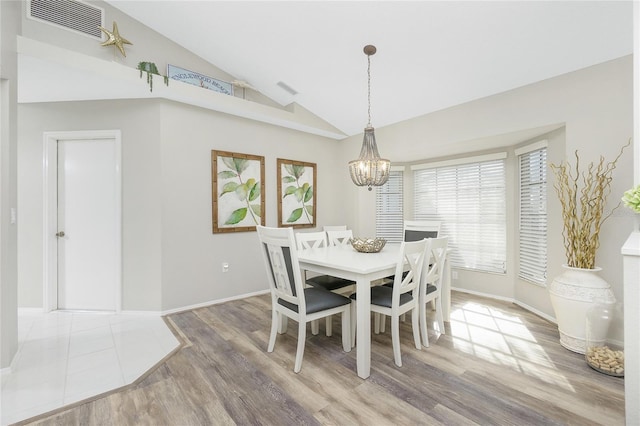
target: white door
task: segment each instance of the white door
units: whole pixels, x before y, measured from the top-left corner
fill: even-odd
[[[115,310],[119,268],[118,251],[116,245],[119,240],[118,231],[119,203],[116,199],[117,191],[117,171],[116,144],[114,139],[58,140],[57,217],[57,261],[58,309],[91,310]]]

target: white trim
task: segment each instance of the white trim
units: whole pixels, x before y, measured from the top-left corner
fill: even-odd
[[[514,150],[515,155],[518,156],[544,148],[548,148],[548,141],[546,140],[542,140],[519,148],[518,148]]]
[[[406,166],[393,166],[393,164],[390,168],[390,171],[399,171],[404,172],[406,170]]]
[[[503,301],[515,304],[524,309],[552,323],[557,324],[556,319],[522,302],[512,298],[494,295],[467,289],[452,287],[451,290],[459,292],[487,298],[497,300]]]
[[[507,158],[507,152],[501,152],[497,153],[478,156],[460,158],[456,159],[427,163],[419,164],[410,166],[411,170],[418,170],[435,168],[456,165],[460,165],[464,164],[484,162]]]
[[[90,139],[113,139],[115,144],[115,193],[115,208],[118,213],[116,217],[116,274],[115,308],[118,314],[122,308],[122,209],[121,130],[88,130],[86,131],[75,131],[43,132],[43,139],[43,236],[43,309],[45,313],[57,309],[57,246],[55,234],[57,230],[57,144],[59,140]]]
[[[215,300],[210,301],[187,306],[167,310],[161,312],[163,316],[167,315],[209,306],[216,305],[228,302],[247,298],[260,295],[268,294],[271,290],[260,290],[262,291],[253,292],[227,298]]]
[[[32,307],[19,307],[18,310],[18,316],[23,315],[31,316],[32,315],[39,315],[44,314],[44,310],[42,308]]]
[[[514,299],[514,303],[519,306],[526,310],[531,312],[540,317],[552,323],[557,324],[557,320],[553,317],[547,314],[520,301]]]

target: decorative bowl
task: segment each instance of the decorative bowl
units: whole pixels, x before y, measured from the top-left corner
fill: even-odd
[[[386,240],[382,238],[352,238],[350,241],[354,249],[359,252],[368,253],[376,253],[382,250],[386,243]]]

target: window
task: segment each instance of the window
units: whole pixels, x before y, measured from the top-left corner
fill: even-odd
[[[547,213],[546,209],[547,187],[546,177],[547,173],[547,157],[546,140],[539,143],[515,151],[519,158],[519,195],[520,199],[519,214],[519,268],[518,277],[542,285],[546,283],[547,248]]]
[[[506,273],[506,212],[505,189],[505,153],[500,153],[466,159],[442,162],[426,165],[413,166],[414,174],[414,219],[419,220],[442,220],[441,235],[449,237],[451,266],[487,272]]]
[[[380,238],[384,238],[388,241],[393,242],[401,242],[403,237],[403,172],[404,168],[397,170],[392,169],[387,182],[382,186],[377,188],[376,197],[376,236]]]

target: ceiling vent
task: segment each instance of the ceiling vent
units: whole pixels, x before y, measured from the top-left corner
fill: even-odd
[[[104,11],[101,9],[76,0],[29,0],[30,7],[27,12],[29,17],[52,24],[100,39],[102,39],[102,35],[99,27],[103,25],[103,17]]]
[[[295,96],[296,95],[299,93],[294,89],[285,83],[281,81],[277,83],[277,85],[290,94]]]

